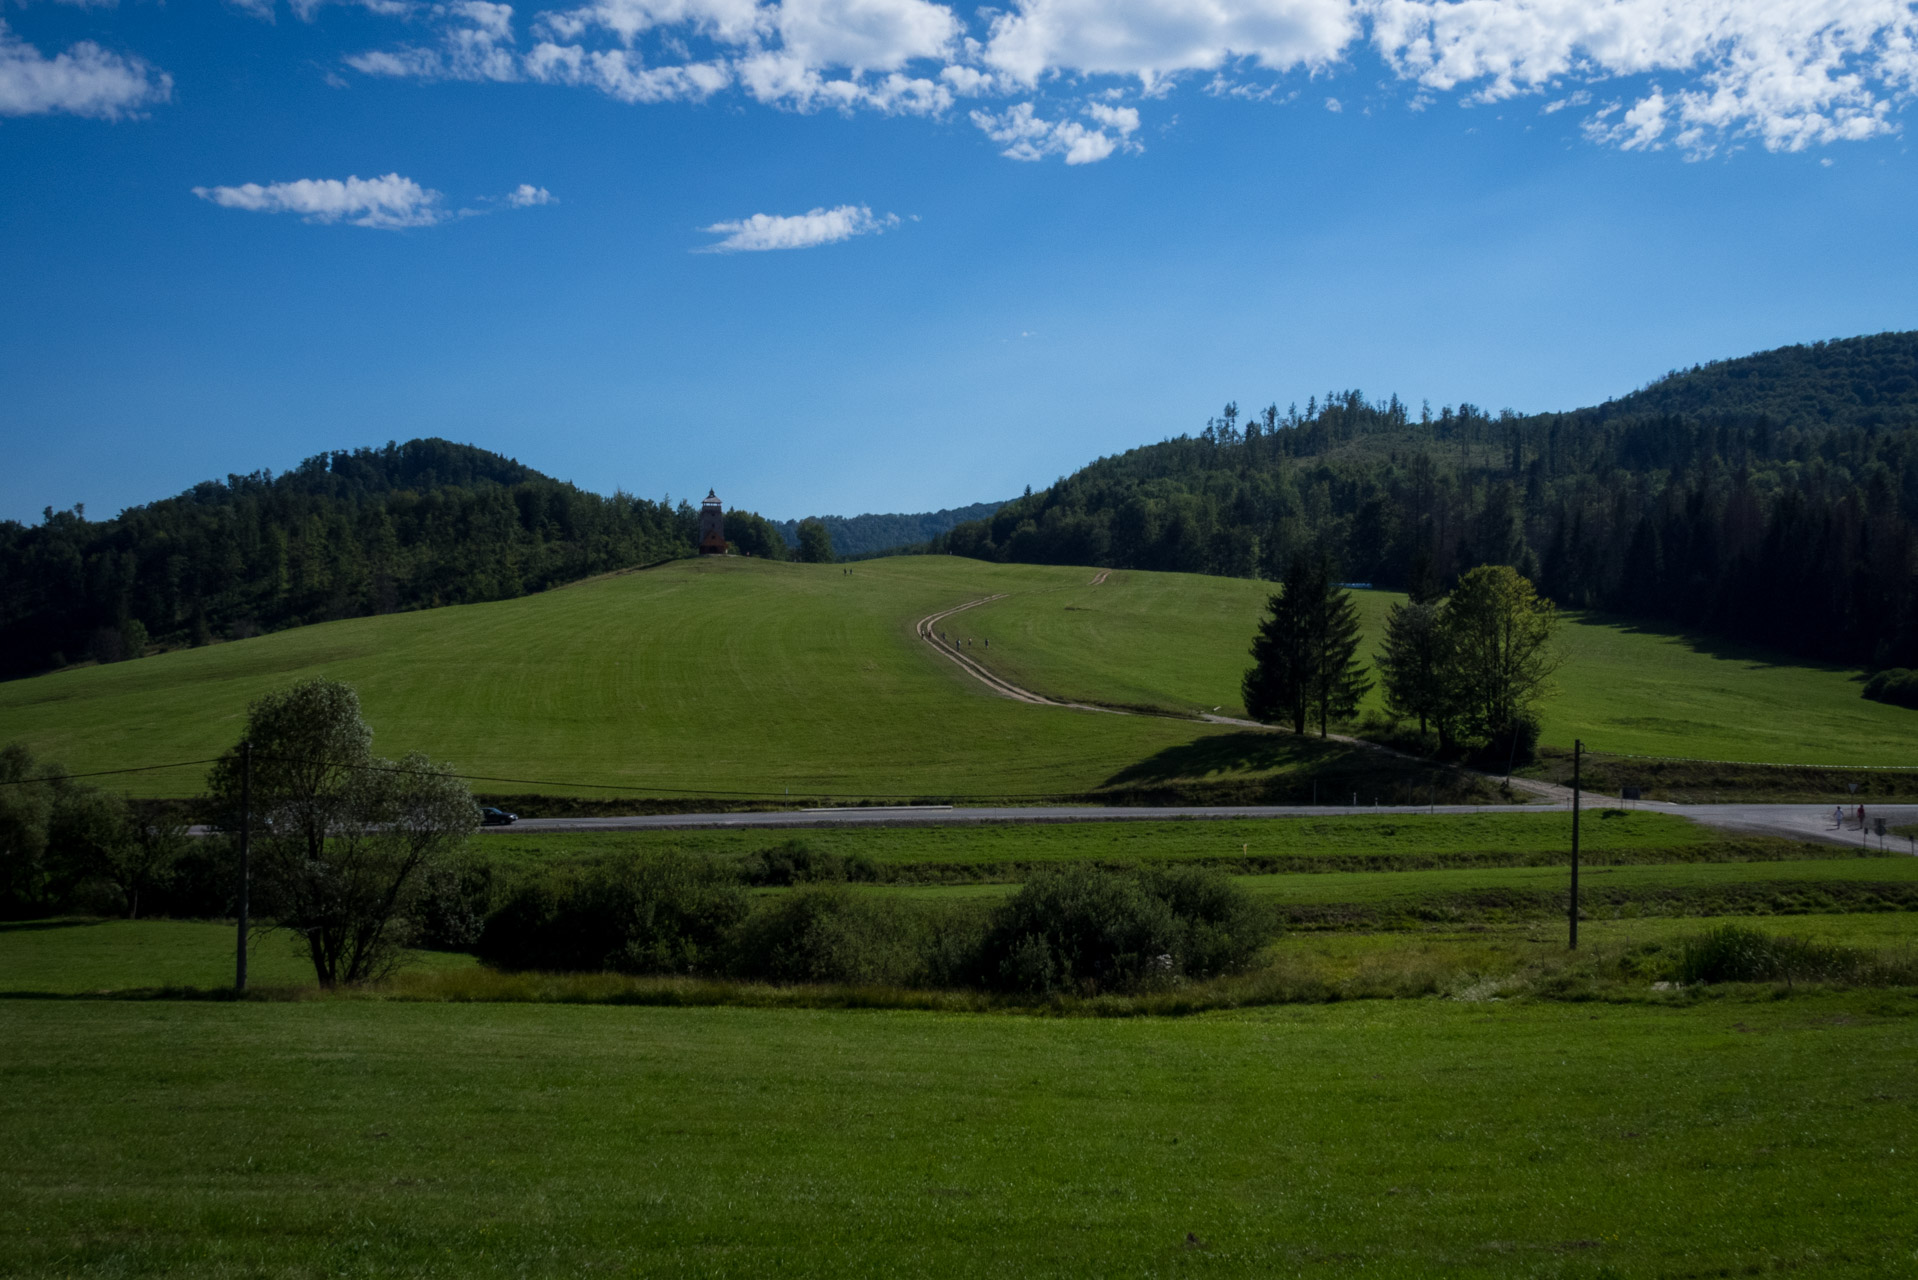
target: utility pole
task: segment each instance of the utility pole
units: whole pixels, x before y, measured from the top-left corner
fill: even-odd
[[[237,909],[236,992],[244,993],[247,983],[247,960],[249,921],[251,794],[251,742],[247,740],[241,743],[242,803],[239,846],[239,867]]]
[[[1569,909],[1569,949],[1576,951],[1578,943],[1579,891],[1578,885],[1580,820],[1582,740],[1575,739],[1572,816],[1570,896]]]

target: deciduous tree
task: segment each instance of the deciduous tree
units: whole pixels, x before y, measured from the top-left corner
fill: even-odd
[[[478,811],[466,786],[446,767],[416,753],[395,762],[375,758],[355,691],[336,681],[315,678],[265,696],[250,706],[244,741],[252,743],[252,822],[263,905],[278,925],[302,936],[322,986],[359,982],[383,976],[395,967],[412,932],[411,912],[430,866],[457,847],[478,824]],[[236,825],[241,795],[241,755],[237,746],[215,766],[210,785],[228,827]]]

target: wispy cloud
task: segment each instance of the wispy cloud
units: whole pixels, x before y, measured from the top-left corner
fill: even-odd
[[[395,172],[373,179],[306,179],[268,184],[248,183],[237,186],[194,187],[194,194],[223,207],[263,213],[293,213],[313,223],[346,222],[356,226],[390,229],[435,225],[448,215],[440,206],[441,194]]]
[[[193,188],[193,194],[223,207],[253,212],[294,214],[311,223],[339,223],[379,229],[400,229],[433,226],[450,219],[477,216],[486,210],[473,208],[447,209],[441,194],[395,172],[376,178],[317,179]],[[481,202],[524,209],[558,202],[547,189],[529,184],[522,184],[499,199],[489,197]]]
[[[4,21],[0,21],[0,116],[66,114],[116,120],[139,115],[146,107],[169,100],[172,90],[171,77],[137,57],[115,54],[88,40],[50,57],[15,35]]]
[[[717,223],[700,229],[708,233],[725,237],[716,243],[702,247],[695,252],[729,253],[811,248],[869,234],[878,234],[901,225],[898,216],[891,213],[876,217],[867,206],[842,205],[831,209],[817,208],[800,215],[755,214],[748,218]]]
[[[1084,113],[1102,127],[1094,128],[1072,119],[1052,121],[1039,117],[1033,103],[1023,101],[998,114],[976,109],[969,115],[973,123],[1003,148],[1001,154],[1016,160],[1035,161],[1057,154],[1069,165],[1091,164],[1107,158],[1122,148],[1135,151],[1144,149],[1129,137],[1138,129],[1140,120],[1137,109],[1094,102],[1086,106]]]

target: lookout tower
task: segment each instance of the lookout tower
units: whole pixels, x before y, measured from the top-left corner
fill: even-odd
[[[724,508],[715,491],[709,489],[709,493],[701,504],[699,529],[700,535],[699,548],[700,554],[724,554],[729,547],[724,537]]]

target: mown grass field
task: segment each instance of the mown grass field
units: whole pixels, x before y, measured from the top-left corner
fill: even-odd
[[[323,624],[244,641],[0,684],[0,741],[17,740],[77,771],[210,757],[236,741],[249,700],[298,678],[323,674],[355,685],[383,754],[422,749],[471,773],[540,780],[575,781],[697,791],[765,802],[785,795],[1051,795],[1095,790],[1115,775],[1219,732],[1173,720],[1115,717],[1021,704],[995,696],[915,639],[914,622],[933,610],[1001,590],[1039,590],[1085,576],[1078,570],[990,566],[942,556],[863,563],[853,569],[726,558],[676,562],[510,601]],[[135,794],[192,794],[204,770],[131,776],[119,783]],[[1253,771],[1294,768],[1318,758],[1310,744],[1295,744]],[[481,782],[490,791],[541,789]]]
[[[840,827],[541,833],[499,827],[482,832],[474,848],[490,860],[532,866],[555,860],[581,860],[670,849],[710,857],[738,857],[794,840],[818,852],[899,867],[1020,865],[1072,861],[1118,864],[1164,860],[1278,858],[1301,863],[1359,860],[1382,865],[1408,860],[1523,860],[1538,856],[1562,860],[1569,843],[1570,814],[1520,811],[1473,814],[1343,815],[1323,818],[1013,823],[972,823],[950,826]],[[1708,857],[1729,843],[1723,834],[1680,817],[1655,811],[1589,812],[1582,826],[1582,847],[1595,859],[1609,856]]]
[[[1897,1190],[1918,1176],[1911,1062],[1918,1038],[1910,995],[1878,993],[1710,1002],[1702,1006],[1372,1001],[1162,1021],[857,1012],[447,1004],[0,1002],[0,1273],[16,1275],[811,1276],[1509,1275],[1802,1274],[1883,1277],[1918,1268],[1918,1209]]]
[[[711,802],[775,802],[787,797],[1031,797],[1378,772],[1374,754],[1161,718],[1111,716],[1020,704],[992,696],[914,637],[913,622],[936,610],[994,594],[1005,598],[953,616],[947,634],[980,642],[968,652],[1021,684],[1061,698],[1175,711],[1238,713],[1238,682],[1269,583],[1118,571],[1094,587],[1090,570],[917,556],[837,568],[734,559],[679,562],[504,602],[317,625],[255,639],[0,684],[0,741],[18,740],[77,771],[205,758],[233,744],[249,699],[300,677],[323,674],[355,684],[385,753],[421,748],[472,773],[561,785],[480,782],[481,791],[595,794],[583,782],[633,787],[632,796],[701,794]],[[1913,764],[1918,713],[1864,701],[1850,672],[1703,648],[1682,638],[1578,618],[1566,627],[1562,694],[1545,707],[1545,743],[1619,752],[1842,764]],[[131,775],[115,783],[135,795],[192,795],[202,771]],[[1391,594],[1359,592],[1362,613],[1375,636]]]
[[[1598,751],[1778,763],[1918,765],[1918,713],[1864,700],[1856,671],[1792,660],[1588,614],[1571,614],[1561,635],[1565,662],[1557,682],[1560,693],[1543,707],[1544,745],[1569,748],[1576,737]],[[976,655],[1024,686],[1074,700],[1192,713],[1244,714],[1238,695],[1250,642],[1273,584],[1207,576],[1116,571],[1095,587],[1089,578],[1045,592],[1025,591],[958,616],[956,630],[991,644]],[[1367,637],[1365,656],[1375,649],[1387,608],[1404,596],[1381,590],[1353,592]],[[1375,689],[1364,708],[1383,706]]]

